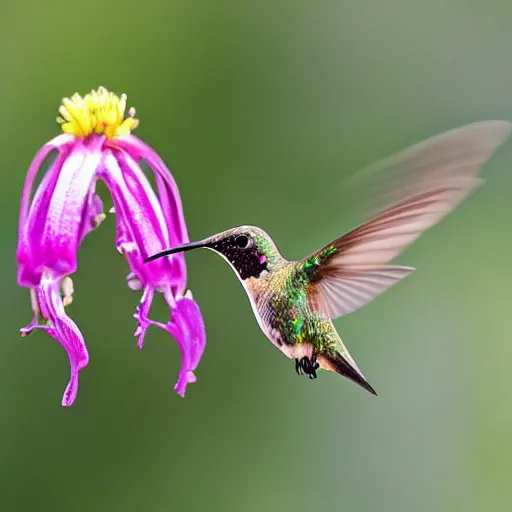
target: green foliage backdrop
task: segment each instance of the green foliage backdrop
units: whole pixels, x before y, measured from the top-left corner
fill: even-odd
[[[301,257],[360,221],[333,191],[350,172],[424,138],[471,121],[496,118],[512,120],[512,4],[508,1],[427,0],[271,1],[97,1],[84,2],[5,0],[0,8],[1,116],[0,258],[2,339],[0,345],[0,500],[2,510],[21,512],[184,511],[235,512],[317,510],[393,512],[511,510],[512,413],[510,376],[512,365],[510,282],[512,150],[507,144],[485,169],[489,182],[440,225],[423,237],[399,260],[420,270],[364,309],[336,322],[344,341],[380,396],[376,398],[335,375],[323,374],[315,383],[296,376],[292,363],[276,351],[260,332],[241,287],[223,260],[204,250],[187,256],[191,286],[207,323],[208,345],[194,383],[183,400],[172,391],[179,364],[176,342],[156,329],[149,331],[143,352],[137,351],[132,314],[140,296],[125,286],[126,262],[115,252],[113,218],[87,238],[80,251],[75,300],[69,310],[86,337],[92,361],[82,373],[78,399],[71,409],[60,408],[60,399],[69,373],[62,347],[41,332],[21,340],[17,330],[31,319],[28,291],[16,287],[15,253],[18,200],[26,169],[38,147],[59,132],[54,120],[61,97],[103,86],[127,95],[141,122],[136,134],[155,147],[171,168],[180,187],[191,237],[197,239],[238,224],[257,224],[271,232],[288,258]],[[163,318],[166,310],[160,301],[155,310]]]

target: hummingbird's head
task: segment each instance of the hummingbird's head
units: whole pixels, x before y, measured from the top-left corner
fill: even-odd
[[[242,281],[251,278],[258,278],[264,276],[283,260],[282,256],[271,238],[264,230],[254,226],[240,226],[217,234],[198,242],[194,242],[172,248],[148,257],[145,262],[151,261],[157,258],[180,252],[200,248],[206,248],[218,253],[231,265]]]

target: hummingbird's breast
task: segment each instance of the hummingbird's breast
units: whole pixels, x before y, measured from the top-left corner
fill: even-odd
[[[294,263],[290,262],[258,279],[245,280],[246,288],[252,304],[253,309],[260,327],[270,341],[288,357],[292,359],[300,359],[305,356],[311,358],[313,351],[320,351],[328,345],[335,344],[339,337],[330,319],[320,316],[312,311],[308,305],[307,286],[297,281],[296,276],[297,269]]]

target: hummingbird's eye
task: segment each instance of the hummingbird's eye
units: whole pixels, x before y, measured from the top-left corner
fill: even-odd
[[[245,235],[238,235],[235,239],[235,243],[239,249],[246,249],[250,247],[252,242],[252,239]]]

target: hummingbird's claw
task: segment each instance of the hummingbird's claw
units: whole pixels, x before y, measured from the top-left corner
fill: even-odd
[[[309,377],[311,379],[316,379],[317,377],[316,369],[317,370],[318,370],[320,366],[319,363],[316,362],[316,356],[311,362]]]
[[[319,363],[317,362],[316,355],[313,355],[311,359],[305,356],[300,360],[295,358],[295,368],[298,375],[308,375],[311,380],[316,379],[317,375],[316,370],[318,370],[320,367]]]

